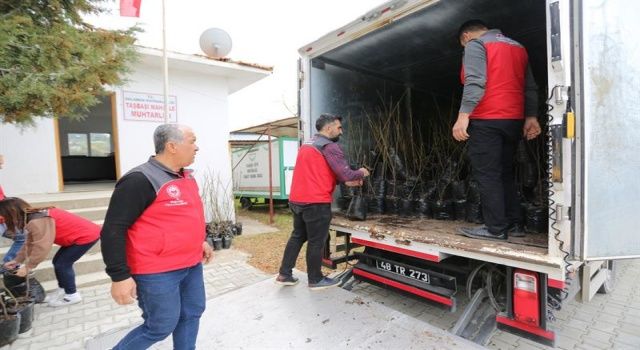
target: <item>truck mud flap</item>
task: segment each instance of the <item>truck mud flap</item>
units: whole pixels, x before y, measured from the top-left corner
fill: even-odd
[[[374,284],[393,288],[428,300],[439,304],[447,308],[452,312],[455,312],[457,303],[455,297],[457,291],[456,278],[441,273],[372,255],[362,253],[358,254],[359,262],[353,267],[352,271],[354,278]]]

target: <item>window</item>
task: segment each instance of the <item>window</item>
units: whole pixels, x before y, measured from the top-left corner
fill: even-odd
[[[81,133],[70,133],[66,135],[68,136],[68,141],[69,155],[73,156],[74,155],[81,155],[88,156],[89,154],[87,134]]]
[[[90,133],[90,150],[91,156],[96,157],[103,157],[108,156],[112,153],[111,144],[111,135],[108,133]]]
[[[82,155],[80,156],[105,157],[111,155],[112,151],[111,142],[111,135],[108,133],[92,133],[88,134],[84,133],[67,133],[68,141],[69,155],[74,156]]]

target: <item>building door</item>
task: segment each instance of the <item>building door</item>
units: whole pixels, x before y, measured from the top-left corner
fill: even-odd
[[[69,185],[96,184],[109,184],[115,182],[118,176],[116,156],[117,152],[116,116],[114,105],[114,95],[98,96],[100,102],[89,110],[85,119],[79,120],[73,120],[66,118],[59,118],[57,127],[62,185],[68,189]]]

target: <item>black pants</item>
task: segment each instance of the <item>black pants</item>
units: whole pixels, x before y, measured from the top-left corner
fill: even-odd
[[[52,261],[54,268],[54,270],[59,287],[64,289],[66,294],[72,294],[76,292],[75,275],[73,264],[85,254],[97,241],[82,245],[73,245],[59,248]]]
[[[316,283],[323,279],[321,268],[322,255],[326,241],[328,237],[331,218],[331,208],[330,204],[315,204],[299,205],[290,203],[290,207],[293,214],[293,230],[285,249],[279,273],[286,276],[291,276],[298,256],[303,244],[307,241],[306,259],[308,279],[309,283]]]
[[[514,175],[514,158],[518,143],[522,137],[523,127],[523,120],[472,120],[468,129],[469,135],[468,153],[471,162],[473,178],[478,182],[484,220],[489,232],[496,234],[506,231],[510,224],[522,222],[519,200]]]

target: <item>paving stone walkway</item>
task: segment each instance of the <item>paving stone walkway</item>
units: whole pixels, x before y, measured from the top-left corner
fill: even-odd
[[[617,282],[614,292],[609,295],[597,294],[591,302],[585,304],[575,301],[570,302],[562,311],[553,313],[557,319],[553,324],[557,333],[556,348],[568,350],[579,349],[629,349],[640,350],[640,289],[637,284],[640,279],[640,260],[618,261],[617,270]],[[360,283],[353,288],[354,293],[369,297],[394,309],[410,315],[446,330],[451,330],[466,305],[459,305],[457,312],[452,313],[425,302],[406,297],[392,291],[365,283]],[[487,347],[491,349],[509,350],[516,349],[552,349],[538,343],[497,330]]]
[[[22,335],[11,345],[0,348],[0,350],[36,350],[40,349],[57,350],[85,349],[86,341],[100,334],[124,328],[128,328],[141,322],[141,313],[137,305],[120,306],[113,301],[110,295],[110,283],[97,286],[78,289],[83,297],[82,303],[70,306],[58,308],[51,308],[43,304],[36,305],[35,311],[36,315],[32,330]],[[248,255],[235,249],[216,251],[216,256],[213,262],[204,268],[205,286],[208,299],[263,280],[269,276],[246,263]]]
[[[555,313],[557,320],[553,324],[557,331],[557,348],[566,350],[581,349],[640,349],[640,289],[636,286],[640,279],[640,259],[619,262],[616,290],[611,295],[597,295],[588,305],[573,301],[560,312]],[[59,308],[50,308],[44,305],[36,305],[36,317],[32,330],[1,350],[18,349],[30,350],[41,349],[84,349],[87,340],[104,333],[133,326],[141,321],[139,308],[135,305],[119,306],[110,297],[109,284],[79,289],[85,300],[80,304]],[[247,254],[233,249],[217,252],[216,259],[205,268],[205,280],[208,299],[272,277],[246,264]],[[455,323],[465,305],[460,305],[456,313],[450,313],[426,302],[410,298],[389,290],[363,283],[354,287],[353,294],[366,296],[393,309],[417,318],[442,329],[449,330]],[[487,348],[504,350],[519,349],[551,349],[537,343],[506,333],[497,331]]]

